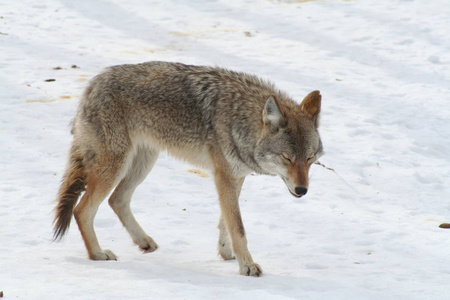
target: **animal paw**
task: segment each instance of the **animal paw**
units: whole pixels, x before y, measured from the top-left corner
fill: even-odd
[[[97,252],[90,255],[90,259],[95,260],[116,260],[117,262],[117,257],[112,251],[108,250],[104,250]]]
[[[149,253],[153,252],[158,249],[159,246],[157,245],[151,237],[148,236],[139,243],[138,244],[140,250],[144,253]]]
[[[247,264],[242,267],[240,267],[240,274],[246,276],[250,276],[259,277],[263,275],[263,273],[262,269],[258,264],[254,263],[249,263],[251,264]]]

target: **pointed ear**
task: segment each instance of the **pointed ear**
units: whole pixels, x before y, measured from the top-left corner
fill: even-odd
[[[278,128],[286,126],[286,122],[281,112],[277,103],[277,102],[273,96],[270,96],[267,100],[264,107],[263,114],[263,120],[264,124],[269,125],[274,129],[278,129]]]
[[[316,127],[318,127],[319,114],[321,109],[321,96],[320,91],[317,90],[310,93],[305,97],[300,105],[301,110],[307,114],[308,116],[312,118],[315,123]]]

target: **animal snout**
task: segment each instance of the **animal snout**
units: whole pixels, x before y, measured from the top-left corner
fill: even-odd
[[[303,187],[297,187],[295,188],[295,192],[298,196],[302,196],[306,194],[307,192],[307,188]]]

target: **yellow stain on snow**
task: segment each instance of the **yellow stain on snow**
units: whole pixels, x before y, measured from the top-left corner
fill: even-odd
[[[442,220],[440,220],[433,218],[429,218],[425,219],[425,222],[433,222],[442,223]]]
[[[75,79],[78,81],[79,81],[83,82],[88,80],[93,77],[90,75],[79,75],[79,77]]]
[[[26,100],[26,103],[47,103],[59,101],[71,99],[73,97],[68,95],[67,95],[63,95],[56,99],[32,99]]]
[[[136,55],[141,54],[135,51],[125,50],[122,51],[120,51],[120,53],[127,54],[131,54]]]
[[[199,175],[199,176],[203,178],[207,178],[210,176],[207,173],[201,170],[197,169],[189,169],[188,172]]]
[[[186,32],[171,31],[170,33],[169,31],[169,34],[181,37],[188,37],[193,35],[192,33]]]

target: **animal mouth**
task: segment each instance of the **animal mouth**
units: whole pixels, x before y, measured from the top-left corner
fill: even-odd
[[[292,195],[297,198],[300,198],[304,195],[293,193],[293,192],[289,190],[289,191],[291,194]]]
[[[292,195],[297,198],[300,198],[304,195],[300,194],[297,194],[291,191],[289,187],[288,188],[288,189],[291,194]],[[286,179],[282,176],[280,176],[286,184],[287,186],[287,182]]]

